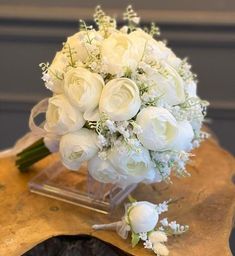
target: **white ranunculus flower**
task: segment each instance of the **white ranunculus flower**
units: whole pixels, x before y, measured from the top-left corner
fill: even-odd
[[[174,52],[161,41],[156,41],[157,44],[153,47],[153,51],[156,52],[159,50],[163,53],[164,53],[164,57],[163,59],[172,67],[177,70],[180,66],[182,62],[182,60],[176,56]]]
[[[53,133],[57,135],[61,135],[78,130],[79,129],[85,124],[85,121],[80,111],[71,105],[69,101],[67,99],[63,94],[59,94],[50,98],[48,108],[46,114],[46,122],[44,126],[45,130],[50,133]]]
[[[84,113],[84,117],[91,121],[95,120],[96,120],[98,116],[91,118],[93,112],[98,112],[97,109],[104,84],[103,78],[99,74],[93,73],[84,68],[78,67],[70,69],[65,75],[64,89],[65,94],[72,104],[77,107],[80,111]]]
[[[50,152],[54,153],[59,151],[60,136],[58,136],[52,133],[48,133],[44,136],[43,140],[45,145],[49,150]]]
[[[118,78],[110,81],[106,84],[102,92],[99,104],[99,108],[100,112],[103,112],[109,116],[111,120],[116,121],[124,121],[130,119],[136,115],[140,108],[141,102],[139,94],[139,90],[136,84],[131,80],[127,78]]]
[[[89,173],[92,177],[100,182],[105,183],[114,183],[118,182],[119,178],[119,174],[116,171],[111,164],[109,160],[105,160],[101,159],[98,155],[95,155],[93,158],[88,161],[88,169]]]
[[[149,151],[140,145],[140,144],[136,139],[136,146],[138,150],[130,150],[124,143],[120,145],[115,145],[111,150],[108,156],[109,160],[118,173],[124,178],[122,182],[127,185],[131,183],[136,183],[147,180],[153,180],[155,176],[155,172],[153,168],[153,164],[150,157]]]
[[[192,145],[191,143],[194,137],[194,133],[191,124],[187,121],[182,121],[178,122],[178,134],[174,140],[173,149],[178,150],[190,151],[192,149]]]
[[[159,107],[148,107],[141,110],[136,119],[137,124],[140,125],[143,132],[137,135],[138,138],[145,148],[155,151],[163,151],[172,148],[172,145],[178,135],[178,127],[177,122],[173,115],[167,110],[163,108]]]
[[[81,165],[84,161],[88,161],[96,155],[98,151],[97,142],[97,134],[94,132],[85,128],[83,128],[73,133],[69,133],[65,135],[61,138],[59,150],[62,162],[68,169],[73,170],[78,170]]]
[[[112,33],[108,38],[104,40],[101,46],[101,59],[103,63],[103,66],[104,72],[109,73],[114,75],[117,74],[122,74],[124,70],[128,67],[132,69],[136,68],[138,61],[138,52],[133,42],[129,39],[128,35],[121,33]]]
[[[156,41],[151,35],[145,32],[141,29],[134,30],[136,31],[130,33],[129,36],[130,39],[138,50],[139,55],[138,56],[138,60],[141,60],[146,52],[150,53],[151,51],[151,57],[157,61],[159,61],[163,60],[173,67],[177,69],[178,69],[179,66],[181,62],[181,59],[180,59],[175,55],[171,49],[167,47],[164,43],[160,41]]]
[[[142,57],[143,57],[146,50],[147,45],[154,43],[154,41],[153,37],[148,34],[141,29],[138,29],[132,32],[128,35],[129,38],[135,46],[135,47],[137,50],[138,55],[138,59],[136,60],[140,61]]]
[[[79,61],[81,62],[85,62],[89,56],[88,47],[88,45],[94,45],[103,40],[103,39],[102,35],[98,32],[94,30],[89,30],[87,31],[81,31],[69,37],[68,36],[67,42],[66,42],[64,47],[64,51],[67,52],[68,52],[70,49],[73,54],[72,56],[75,58],[75,62]]]
[[[64,74],[65,73],[68,66],[68,60],[66,56],[60,51],[61,52],[57,52],[51,64],[48,69],[48,73],[50,78],[50,83],[47,83],[47,88],[51,90],[53,92],[57,94],[63,93]]]
[[[157,243],[158,243],[161,242],[159,243],[167,242],[168,239],[165,233],[161,231],[154,231],[150,233],[149,238],[150,242],[154,244]]]
[[[184,82],[176,70],[169,65],[163,62],[161,63],[168,74],[167,76],[161,74],[157,71],[151,74],[151,80],[153,80],[155,84],[150,90],[151,91],[159,96],[161,101],[164,103],[166,103],[171,106],[179,104],[184,102],[185,100]]]
[[[185,86],[185,90],[189,97],[197,97],[197,85],[195,81],[191,81],[190,83],[186,83]]]
[[[129,209],[128,213],[128,217],[132,230],[136,233],[148,232],[153,230],[157,224],[158,222],[159,216],[155,205],[146,201],[140,201],[142,202],[138,202],[131,207]]]

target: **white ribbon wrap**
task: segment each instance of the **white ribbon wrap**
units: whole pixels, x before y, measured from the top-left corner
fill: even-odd
[[[130,227],[123,218],[121,221],[111,223],[107,224],[96,224],[92,226],[93,229],[98,230],[116,230],[116,231],[120,237],[124,238],[122,239],[127,239],[129,231],[130,231]]]
[[[1,158],[15,155],[20,152],[24,149],[31,145],[39,139],[44,137],[44,142],[46,146],[51,152],[55,152],[58,151],[58,138],[53,135],[46,132],[43,128],[43,126],[44,122],[43,122],[39,125],[35,124],[35,119],[38,115],[46,112],[48,107],[48,98],[45,98],[35,105],[32,109],[30,114],[29,123],[30,132],[26,133],[23,137],[18,140],[12,148],[0,152],[0,156]]]
[[[96,230],[102,230],[100,229],[107,230],[116,230],[117,234],[124,239],[127,239],[128,235],[128,234],[131,230],[131,228],[126,221],[126,217],[128,209],[131,204],[127,203],[129,204],[125,204],[125,213],[121,220],[119,221],[107,224],[96,224],[91,227]]]

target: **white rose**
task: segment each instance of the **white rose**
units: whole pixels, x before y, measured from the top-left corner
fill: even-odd
[[[64,73],[66,70],[68,66],[68,60],[64,54],[60,51],[61,52],[57,52],[51,64],[48,69],[48,73],[50,81],[49,83],[46,83],[46,87],[55,93],[59,94],[62,93],[63,93]]]
[[[109,161],[110,160],[105,160],[101,159],[98,155],[95,155],[93,158],[88,161],[88,170],[90,175],[96,180],[103,183],[116,183],[119,179],[119,175],[113,167]]]
[[[112,74],[122,74],[124,70],[128,67],[132,69],[133,69],[137,66],[138,58],[138,53],[133,42],[129,39],[128,35],[121,33],[112,33],[108,38],[104,40],[101,46],[101,57],[104,67],[104,72]]]
[[[128,215],[128,219],[132,228],[132,230],[136,233],[148,232],[153,230],[157,224],[158,222],[159,216],[155,205],[151,203],[144,201],[140,202],[138,202],[131,207],[129,208]]]
[[[171,149],[172,145],[178,134],[178,127],[177,122],[173,115],[167,110],[163,108],[159,107],[148,107],[141,110],[136,119],[137,124],[140,125],[143,132],[137,135],[138,138],[145,148],[155,151],[161,151]]]
[[[124,143],[120,145],[115,145],[111,150],[108,156],[108,158],[111,163],[116,170],[123,178],[122,182],[127,185],[140,182],[146,180],[153,180],[155,176],[155,172],[153,168],[153,164],[150,157],[149,151],[140,145],[140,143],[136,140],[138,150],[130,150]]]
[[[167,238],[166,234],[164,232],[160,231],[154,231],[150,233],[149,238],[150,242],[154,244],[156,243],[160,243],[167,242],[168,239]]]
[[[141,102],[139,94],[139,90],[136,84],[131,80],[127,78],[118,78],[110,81],[106,84],[102,92],[100,100],[99,107],[100,112],[104,112],[109,116],[111,120],[116,121],[122,121],[130,119],[136,115],[140,108]]]
[[[85,121],[82,115],[79,110],[72,106],[65,96],[61,94],[60,94],[50,98],[48,108],[46,114],[46,122],[44,126],[45,130],[50,133],[53,133],[57,135],[61,135],[78,130],[79,129],[85,124]]]
[[[182,121],[178,122],[178,134],[174,140],[173,149],[178,150],[190,151],[192,149],[192,145],[191,143],[194,137],[194,133],[191,124],[187,121]]]
[[[182,79],[176,70],[169,65],[163,62],[162,63],[162,64],[167,73],[167,75],[162,74],[157,71],[152,74],[151,75],[151,79],[154,81],[155,85],[150,89],[153,93],[158,95],[163,103],[166,103],[171,106],[179,104],[184,102],[185,100],[184,83]]]
[[[70,49],[72,53],[72,57],[76,58],[75,59],[75,62],[79,61],[81,62],[85,62],[89,56],[88,47],[90,44],[94,45],[98,42],[100,42],[103,38],[100,33],[94,30],[90,30],[86,31],[81,31],[69,37],[68,38],[63,50],[68,53]]]
[[[61,138],[59,150],[62,162],[68,169],[73,170],[78,170],[82,163],[85,161],[89,160],[96,155],[98,151],[97,142],[97,134],[94,132],[85,128],[83,128],[73,133],[70,133],[65,135]]]
[[[156,41],[152,36],[145,32],[141,29],[137,29],[136,31],[130,33],[129,36],[130,39],[138,50],[139,56],[138,60],[142,60],[140,59],[143,58],[145,52],[146,53],[151,54],[151,57],[157,61],[162,60],[163,60],[173,67],[177,69],[178,69],[179,66],[181,62],[181,59],[180,59],[175,55],[171,49],[167,47],[164,43],[160,41]]]
[[[98,106],[102,89],[104,85],[103,78],[99,74],[93,73],[84,68],[78,67],[70,69],[65,75],[64,89],[65,94],[72,104],[77,107],[80,111],[84,113],[84,118],[91,119],[88,117],[94,112],[98,112],[96,110]],[[97,119],[97,115],[96,117],[90,118],[93,119]]]

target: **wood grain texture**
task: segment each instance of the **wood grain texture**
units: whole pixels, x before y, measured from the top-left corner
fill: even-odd
[[[166,215],[169,219],[175,219],[180,223],[189,225],[190,229],[188,233],[180,237],[170,238],[168,244],[172,256],[180,256],[185,255],[196,256],[201,255],[212,256],[219,255],[228,256],[232,255],[228,243],[233,221],[235,205],[235,199],[234,195],[235,189],[232,179],[235,169],[235,162],[233,157],[225,151],[213,140],[208,140],[195,152],[196,156],[188,167],[192,177],[179,180],[174,178],[173,185],[157,184],[151,186],[140,185],[132,195],[139,200],[148,200],[154,202],[160,202],[170,198],[177,199],[176,203],[172,204],[169,211]],[[129,241],[122,240],[115,232],[107,231],[92,231],[91,226],[96,223],[107,223],[112,221],[112,217],[92,212],[78,207],[30,193],[27,188],[27,182],[53,159],[48,158],[36,165],[30,173],[22,174],[14,167],[14,158],[0,159],[0,221],[1,225],[0,234],[0,255],[19,256],[39,243],[51,237],[59,235],[75,235],[80,234],[93,236],[116,246],[124,251],[133,255],[154,255],[151,251],[143,249],[141,245],[132,249]]]

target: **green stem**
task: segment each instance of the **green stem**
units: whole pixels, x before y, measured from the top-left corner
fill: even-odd
[[[20,171],[24,172],[25,171],[32,165],[37,162],[49,155],[51,154],[51,153],[45,145],[43,139],[44,138],[42,138],[37,141],[19,153],[17,154],[16,165]]]
[[[30,150],[42,145],[44,145],[44,143],[43,138],[41,138],[35,142],[23,150],[17,154],[17,156],[29,151]]]
[[[37,162],[41,160],[50,154],[51,153],[43,153],[45,154],[41,154],[41,155],[36,157],[33,159],[23,162],[18,165],[19,170],[23,172],[27,171],[29,167],[30,167]]]
[[[42,150],[39,152],[38,152],[35,154],[30,155],[26,157],[22,157],[22,158],[16,160],[16,164],[19,165],[29,162],[34,161],[34,159],[37,159],[44,155],[47,155],[51,153],[47,151],[49,150],[46,151]]]
[[[26,158],[30,158],[30,157],[38,154],[39,153],[40,155],[40,152],[45,151],[47,149],[48,152],[48,149],[44,147],[46,146],[43,144],[34,148],[29,149],[29,150],[17,155],[19,158],[20,159]]]

